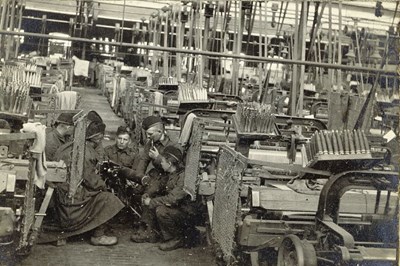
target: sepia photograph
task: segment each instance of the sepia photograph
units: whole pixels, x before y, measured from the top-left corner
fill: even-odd
[[[400,1],[290,0],[220,0],[216,1],[130,0],[0,0],[0,266],[213,266],[399,266],[399,249],[400,77]]]

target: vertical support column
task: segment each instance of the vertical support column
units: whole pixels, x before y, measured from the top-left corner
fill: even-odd
[[[204,36],[202,46],[202,50],[207,51],[208,51],[209,46],[208,45],[209,41],[210,21],[211,14],[208,13],[210,12],[212,7],[211,6],[212,4],[207,3],[206,5],[205,3],[204,14],[205,18],[204,25]],[[211,80],[211,68],[206,56],[204,56],[203,59],[204,67],[207,68],[208,66],[209,80]],[[215,20],[214,23],[215,25]]]
[[[199,50],[203,50],[208,48],[203,47],[202,44],[202,38],[204,39],[208,37],[202,35],[202,17],[200,13],[200,8],[201,2],[200,0],[198,4],[199,8],[195,13],[197,17],[198,22],[197,25],[197,36],[198,40],[196,49]],[[203,87],[203,76],[205,64],[203,60],[207,57],[203,55],[198,55],[194,58],[198,58],[197,62],[198,66],[197,68],[198,70],[197,77],[198,75],[198,81],[199,87]],[[210,80],[211,79],[211,75],[210,74],[209,79]],[[195,59],[192,60],[196,61]]]
[[[163,9],[165,17],[164,36],[163,44],[164,48],[167,48],[168,46],[168,35],[169,37],[168,30],[169,30],[168,28],[169,20],[168,15],[169,8],[165,8],[167,9]],[[168,77],[168,52],[166,51],[164,51],[163,56],[163,75],[164,77]]]
[[[159,46],[158,37],[160,29],[159,28],[160,22],[158,12],[156,17],[154,14],[153,21],[153,30],[152,28],[153,36],[152,40],[154,46]],[[151,58],[152,73],[155,73],[156,67],[157,69],[158,55],[157,57],[158,51],[153,50],[152,59]]]
[[[19,3],[18,4],[18,22],[17,31],[20,32],[22,21],[22,17],[25,6],[25,3],[21,2]],[[18,56],[20,44],[20,39],[23,37],[19,36],[16,39],[15,53],[14,56],[16,59]]]
[[[339,23],[338,28],[339,26],[338,35],[338,65],[341,65],[342,63],[342,21],[342,3],[343,2],[339,1],[338,6],[338,15]],[[341,69],[338,69],[337,78],[337,84],[339,92],[341,90],[342,80],[342,76]]]
[[[298,77],[298,66],[296,65],[292,65],[292,86],[290,94],[290,111],[289,115],[294,116],[296,115],[297,92],[298,84],[299,84]],[[299,34],[298,12],[299,13],[298,3],[296,0],[295,7],[295,23],[294,40],[294,44],[292,48],[293,60],[299,60],[298,56]]]
[[[119,43],[118,42],[120,38],[120,24],[118,23],[115,24],[115,28],[114,37],[115,43]],[[119,51],[119,47],[117,44],[115,47],[115,55],[116,57]]]
[[[332,64],[332,56],[333,52],[332,39],[332,5],[331,0],[329,0],[328,3],[329,24],[328,33],[328,63],[331,64]],[[330,67],[328,70],[328,92],[329,94],[332,90],[333,78],[333,71]]]
[[[45,53],[44,48],[45,45],[44,44],[47,40],[43,38],[40,38],[38,45],[38,51],[42,57]],[[48,15],[43,15],[42,17],[41,34],[46,34],[47,16]]]
[[[14,31],[15,19],[15,12],[16,0],[11,0],[11,6],[10,4],[11,11],[9,27],[10,31]],[[14,37],[11,35],[10,34],[7,38],[6,52],[5,56],[5,60],[6,60],[10,59],[11,49],[12,51],[14,41],[13,40]]]
[[[144,28],[145,18],[143,17],[141,18],[140,29],[140,44],[143,45],[144,45],[145,39],[145,33]],[[145,63],[144,52],[143,54],[143,49],[138,49],[140,56],[139,63],[139,67],[142,63],[143,60],[143,64]]]
[[[9,0],[2,0],[1,3],[1,7],[0,26],[0,30],[2,30],[6,29],[6,24],[8,9],[8,4]],[[7,37],[4,35],[0,35],[0,57],[3,58],[4,44],[4,39]]]
[[[300,45],[299,49],[301,49],[300,52],[301,53],[300,58],[301,61],[305,61],[306,40],[307,32],[307,25],[308,5],[310,4],[304,1],[302,3],[302,9],[300,26],[300,30],[299,41]],[[297,113],[299,117],[303,117],[303,109],[304,87],[305,65],[301,65],[300,68],[300,80],[299,78],[300,84],[299,98],[298,100]]]
[[[176,40],[177,45],[176,45],[178,49],[182,49],[182,43],[183,37],[185,30],[185,22],[181,21],[182,17],[182,12],[179,8],[177,23],[178,23],[177,31],[177,35]],[[182,65],[181,53],[176,53],[176,73],[178,82],[182,81],[181,80],[182,73],[181,72],[181,63]],[[179,25],[180,23],[180,27]]]

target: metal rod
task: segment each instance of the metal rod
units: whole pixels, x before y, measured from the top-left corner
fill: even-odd
[[[377,190],[376,198],[375,203],[374,213],[377,214],[379,209],[380,200],[381,196],[381,190]]]
[[[344,154],[344,147],[341,135],[343,134],[339,133],[339,131],[335,131],[335,134],[337,139],[339,151],[339,154],[342,155]]]
[[[297,65],[292,67],[292,85],[290,93],[290,115],[295,117],[296,113],[297,94],[298,86],[298,67]],[[299,10],[298,6],[298,2],[296,0],[295,6],[296,14],[295,21],[295,25],[294,30],[295,28],[294,36],[293,55],[292,59],[299,60],[298,54],[299,40],[299,29],[298,14]]]
[[[355,150],[356,154],[359,154],[361,151],[361,147],[359,137],[357,131],[358,130],[355,130],[351,133],[353,133],[355,145]]]
[[[350,149],[349,138],[347,132],[347,130],[344,130],[342,133],[342,134],[344,138],[344,153],[347,154],[345,155],[350,154]]]
[[[328,14],[329,19],[328,26],[329,24],[328,31],[328,53],[327,57],[328,63],[332,64],[332,52],[333,54],[332,47],[332,19],[331,21],[332,13],[332,9],[331,0],[329,0],[328,3]],[[328,69],[328,93],[330,93],[332,90],[332,80],[333,76],[332,69]],[[331,95],[327,96],[329,97]]]
[[[355,131],[358,133],[360,145],[360,149],[361,153],[366,153],[365,145],[364,140],[364,138],[362,134],[361,129],[360,131],[359,129]]]
[[[384,215],[387,215],[388,214],[390,209],[389,207],[390,205],[391,191],[387,191],[386,203],[385,204]]]
[[[333,151],[335,155],[339,155],[339,150],[338,141],[336,136],[335,131],[332,131],[330,135],[331,135],[332,139],[333,149]]]
[[[341,65],[322,63],[307,61],[296,60],[292,60],[276,58],[260,57],[247,55],[223,54],[223,53],[183,49],[171,48],[167,48],[156,46],[132,44],[133,43],[117,43],[109,41],[104,41],[87,39],[83,38],[74,37],[54,36],[50,36],[46,34],[42,34],[29,32],[18,32],[12,31],[0,30],[0,34],[4,35],[23,36],[29,36],[41,38],[62,40],[93,43],[98,44],[104,44],[114,46],[118,46],[129,47],[147,50],[175,52],[183,53],[218,57],[244,59],[242,60],[257,62],[264,62],[286,64],[305,65],[317,67],[321,67],[354,71],[365,72],[380,73],[384,73],[393,75],[397,75],[397,72],[389,71],[382,69],[378,69],[372,68]]]
[[[328,150],[328,154],[334,154],[333,146],[330,132],[326,131],[324,131],[324,134],[327,145]]]
[[[323,150],[323,154],[327,154],[329,153],[327,145],[327,143],[324,132],[320,132],[320,136],[322,144]]]
[[[338,65],[341,65],[342,63],[342,22],[342,3],[340,0],[338,4],[339,6],[338,10],[339,14],[339,21],[338,40]],[[342,74],[340,69],[338,69],[337,82],[338,90],[341,91],[342,81]]]
[[[368,139],[364,131],[362,131],[362,134],[364,141],[366,153],[370,153],[370,148],[369,144]]]
[[[358,34],[357,22],[355,19],[354,23],[355,33],[356,41],[356,45],[358,62],[359,66],[362,66],[361,58],[361,54],[359,41]],[[364,85],[364,81],[362,73],[360,73],[360,77],[362,92],[366,91],[365,90]]]
[[[163,42],[164,48],[168,48],[168,44],[167,40],[168,34],[169,14],[168,16],[169,11],[166,11],[165,14],[165,18],[166,22],[164,27],[164,38]],[[164,51],[163,56],[163,76],[168,77],[168,52],[166,51]]]
[[[121,44],[123,40],[124,26],[125,18],[125,14],[126,0],[124,0],[123,9],[123,13],[121,25],[121,33],[120,38],[120,42]],[[156,45],[155,43],[154,45]]]
[[[316,139],[317,147],[318,154],[323,154],[323,150],[322,141],[318,131],[316,131],[315,134]]]
[[[350,150],[350,154],[355,154],[356,152],[354,139],[352,134],[351,130],[347,130],[348,138],[349,138]]]

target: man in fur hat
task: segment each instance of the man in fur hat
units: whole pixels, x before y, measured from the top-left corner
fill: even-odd
[[[67,142],[67,138],[72,134],[72,130],[74,125],[73,120],[73,116],[76,114],[70,113],[61,113],[58,117],[54,124],[53,128],[46,128],[46,144],[45,149],[46,159],[49,161],[55,161],[56,151],[63,145]]]
[[[100,121],[91,121],[86,130],[85,155],[83,170],[83,177],[78,186],[75,194],[72,199],[68,195],[70,185],[66,182],[56,187],[56,202],[55,207],[58,218],[57,224],[49,228],[51,232],[46,232],[38,242],[49,242],[92,231],[91,244],[109,246],[117,243],[117,237],[105,235],[106,223],[120,211],[124,206],[122,202],[115,196],[111,193],[106,191],[105,181],[96,173],[96,167],[99,160],[99,156],[96,150],[101,144],[104,134],[105,128],[105,124]],[[59,151],[60,158],[69,166],[71,161],[72,145],[66,146],[63,151]]]

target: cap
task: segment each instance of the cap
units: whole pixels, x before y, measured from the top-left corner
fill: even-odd
[[[89,139],[95,136],[100,134],[104,134],[106,126],[104,123],[97,121],[92,121],[87,128],[86,133],[86,139]]]
[[[130,134],[130,130],[129,127],[125,126],[119,126],[116,133],[117,136],[124,134],[128,134],[128,135]]]
[[[150,128],[159,124],[161,125],[163,124],[161,118],[157,116],[149,116],[145,118],[142,123],[142,127],[144,130],[148,130]]]
[[[171,158],[177,162],[182,162],[183,160],[183,155],[180,149],[174,146],[167,146],[163,151],[161,155],[165,157],[166,158]]]
[[[75,113],[61,113],[58,117],[55,122],[56,122],[68,125],[74,125],[73,120],[73,116],[74,118]]]

